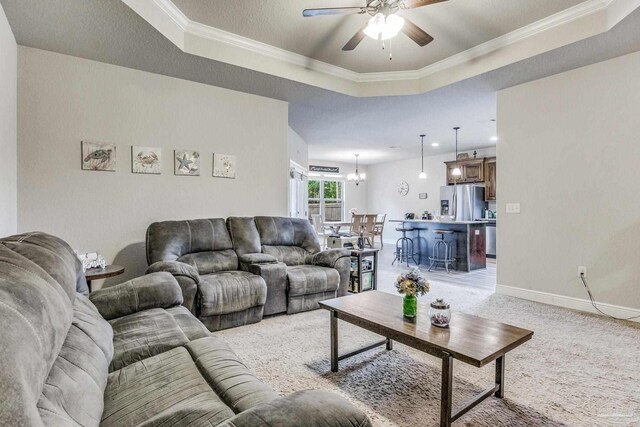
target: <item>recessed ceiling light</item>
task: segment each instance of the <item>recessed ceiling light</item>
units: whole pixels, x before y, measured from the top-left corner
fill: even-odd
[[[439,143],[437,142],[435,142],[431,144],[433,148],[434,147],[438,147],[439,145]]]
[[[498,140],[498,137],[496,136],[492,136],[490,139],[490,141],[495,142],[499,141]]]

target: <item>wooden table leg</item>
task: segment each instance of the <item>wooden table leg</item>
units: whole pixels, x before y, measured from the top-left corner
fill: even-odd
[[[505,357],[504,355],[496,359],[495,372],[495,384],[499,387],[495,393],[495,397],[502,398],[504,397],[504,387],[505,367],[505,363],[504,359]]]
[[[336,373],[338,370],[338,319],[336,311],[330,311],[331,320],[330,321],[331,349],[331,370]]]
[[[452,414],[452,399],[453,377],[453,358],[450,354],[445,352],[442,358],[442,372],[441,395],[441,408],[440,427],[450,427],[452,422],[451,418]]]

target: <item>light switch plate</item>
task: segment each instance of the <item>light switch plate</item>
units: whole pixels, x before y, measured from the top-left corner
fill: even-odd
[[[520,203],[507,203],[506,206],[506,213],[511,214],[519,214],[521,210],[520,207]]]

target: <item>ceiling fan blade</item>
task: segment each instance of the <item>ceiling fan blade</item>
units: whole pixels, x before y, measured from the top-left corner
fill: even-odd
[[[362,7],[340,7],[336,8],[329,8],[307,9],[303,10],[303,17],[309,17],[327,15],[357,14],[362,14],[366,12],[366,8]]]
[[[405,18],[405,23],[401,31],[417,44],[422,47],[428,44],[434,40],[433,37],[417,26],[417,25]]]
[[[364,28],[365,29],[367,25],[364,25],[359,31],[355,33],[353,37],[346,43],[342,49],[344,51],[351,51],[355,49],[366,36],[364,32]]]
[[[449,1],[447,0],[401,0],[402,6],[401,4],[401,8],[408,9],[416,8],[433,4],[439,3],[445,1]]]

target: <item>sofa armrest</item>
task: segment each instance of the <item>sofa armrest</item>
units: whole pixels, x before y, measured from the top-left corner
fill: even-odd
[[[267,286],[267,297],[264,308],[264,315],[269,315],[277,313],[285,312],[287,308],[287,266],[283,263],[278,262],[274,263],[252,264],[241,263],[241,269],[260,276],[264,279]]]
[[[166,272],[170,273],[174,276],[181,276],[189,278],[193,280],[197,285],[200,281],[200,277],[198,272],[196,268],[191,265],[178,261],[161,261],[154,263],[147,268],[146,274],[160,272]]]
[[[307,257],[306,264],[316,265],[326,267],[335,268],[337,262],[342,258],[346,257],[350,257],[350,253],[348,250],[340,249],[331,249],[312,254]]]
[[[121,317],[151,308],[167,308],[182,304],[183,300],[182,292],[176,280],[169,272],[158,272],[139,277],[120,284],[92,292],[89,297],[100,313],[107,320]]]
[[[268,254],[262,253],[250,253],[244,254],[239,256],[239,261],[250,264],[271,264],[279,262],[274,256]]]
[[[343,398],[335,394],[323,391],[309,390],[294,393],[286,397],[282,397],[265,404],[261,404],[240,413],[222,423],[218,427],[297,427],[301,426],[310,427],[371,427],[371,422],[365,414]]]
[[[165,272],[171,273],[174,276],[182,290],[183,298],[183,305],[190,310],[193,314],[197,316],[196,298],[200,276],[196,268],[191,265],[178,261],[161,261],[154,263],[148,267],[146,273]]]
[[[257,265],[262,265],[277,264],[278,260],[273,256],[268,254],[258,253],[250,253],[238,256],[239,262],[240,270],[244,271],[253,272],[251,270],[252,266]],[[258,272],[253,274],[259,274]]]

